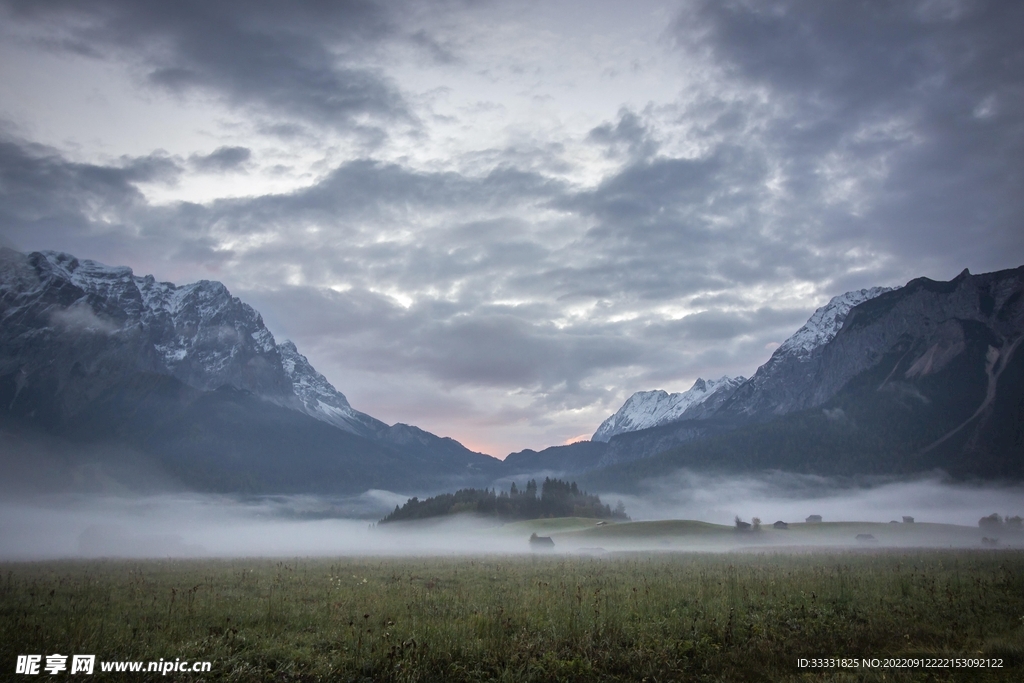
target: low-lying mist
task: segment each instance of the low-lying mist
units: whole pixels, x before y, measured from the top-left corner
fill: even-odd
[[[198,557],[479,554],[529,552],[528,529],[500,530],[496,521],[462,516],[415,524],[376,525],[372,522],[407,500],[405,495],[375,489],[346,499],[305,496],[244,497],[190,493],[132,494],[64,493],[0,498],[0,560],[22,560],[85,557]],[[749,521],[756,516],[769,526],[776,520],[801,523],[808,515],[821,515],[824,521],[888,522],[912,515],[917,521],[960,525],[977,529],[979,518],[995,512],[1005,516],[1024,513],[1024,488],[1018,485],[981,485],[949,482],[938,475],[904,480],[842,480],[775,472],[761,475],[721,476],[682,471],[671,477],[648,483],[644,496],[599,492],[603,500],[613,506],[622,499],[633,521],[686,519],[730,525],[736,517]],[[558,550],[573,550],[572,543],[560,543]],[[672,542],[673,549],[688,549],[685,543]]]
[[[607,502],[623,501],[633,520],[693,519],[722,524],[732,524],[736,516],[748,522],[756,516],[768,525],[776,521],[801,522],[811,515],[820,515],[824,521],[890,522],[909,515],[922,522],[977,526],[979,519],[994,512],[1003,515],[1024,515],[1024,486],[952,482],[940,472],[913,478],[832,478],[775,471],[753,475],[719,475],[680,470],[672,476],[646,482],[643,495],[622,495],[604,491],[600,496]]]
[[[72,557],[188,557],[307,556],[479,553],[508,552],[507,543],[489,543],[474,532],[482,526],[477,520],[460,518],[433,525],[422,525],[413,530],[375,526],[366,519],[329,516],[339,508],[351,507],[351,501],[326,500],[307,496],[286,496],[254,499],[198,494],[164,494],[135,497],[82,495],[38,498],[31,502],[23,500],[0,502],[0,559],[21,560]],[[400,499],[390,492],[370,491],[361,497],[366,510]]]

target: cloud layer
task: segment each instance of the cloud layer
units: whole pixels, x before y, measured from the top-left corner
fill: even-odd
[[[386,420],[413,423],[497,455],[559,443],[592,430],[634,390],[685,390],[697,376],[748,374],[821,303],[849,289],[1023,264],[1024,50],[1017,35],[1024,11],[1012,3],[941,1],[882,4],[871,8],[803,2],[650,2],[632,16],[605,5],[550,5],[318,3],[178,3],[165,7],[119,0],[81,3],[1,3],[10,57],[40,77],[38,86],[18,79],[12,68],[0,71],[8,97],[0,149],[0,230],[5,241],[20,249],[56,248],[181,282],[203,277],[219,279],[259,308],[278,337],[290,337],[357,407]],[[91,74],[97,99],[78,99],[79,120],[31,103],[58,97],[45,79],[60,79],[56,64]],[[123,134],[102,120],[136,111],[182,123],[164,135],[139,116],[124,120]]]

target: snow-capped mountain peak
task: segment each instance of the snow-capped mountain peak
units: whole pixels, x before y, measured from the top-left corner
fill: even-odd
[[[721,398],[733,391],[746,380],[742,377],[732,378],[724,376],[717,380],[705,380],[699,377],[690,389],[684,392],[670,394],[662,390],[635,392],[617,412],[602,423],[592,437],[592,441],[608,441],[615,435],[656,426],[686,418],[686,413],[702,405],[714,396]]]
[[[850,310],[857,305],[894,289],[890,287],[874,287],[867,289],[854,290],[832,298],[826,305],[818,308],[805,324],[783,343],[774,353],[782,355],[805,355],[831,341],[842,327]]]
[[[26,255],[9,252],[3,262],[5,290],[0,292],[13,306],[7,309],[7,316],[19,311],[39,311],[44,323],[66,333],[70,325],[117,335],[135,367],[146,372],[168,375],[203,391],[230,384],[354,433],[371,437],[387,425],[353,409],[344,395],[337,391],[324,376],[315,370],[290,340],[278,345],[258,312],[231,294],[221,282],[205,280],[179,286],[157,280],[151,275],[139,277],[128,267],[113,267],[60,252],[47,251]]]
[[[886,287],[873,287],[853,291],[834,297],[824,306],[817,309],[805,324],[776,349],[767,362],[763,364],[725,407],[726,412],[741,415],[780,415],[804,406],[808,399],[804,387],[813,375],[822,351],[837,335],[844,325],[851,310],[856,306],[898,288]]]

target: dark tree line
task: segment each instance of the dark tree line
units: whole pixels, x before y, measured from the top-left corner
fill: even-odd
[[[1005,517],[1005,519],[995,512],[990,515],[979,519],[979,527],[983,529],[997,530],[1000,529],[1006,529],[1014,531],[1020,531],[1024,530],[1024,520],[1021,516]]]
[[[508,492],[491,489],[462,489],[454,493],[443,494],[422,500],[414,497],[382,519],[381,523],[429,518],[466,512],[506,520],[522,520],[549,517],[580,517],[606,519],[629,519],[621,500],[614,510],[608,505],[602,503],[599,497],[580,490],[575,481],[571,483],[556,479],[545,478],[538,496],[538,486],[536,480],[530,480],[524,489],[519,489],[514,482]]]

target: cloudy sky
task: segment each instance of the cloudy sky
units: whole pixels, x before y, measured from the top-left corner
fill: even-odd
[[[179,283],[216,278],[259,310],[278,339],[290,338],[357,408],[389,422],[412,423],[494,455],[566,442],[589,434],[635,390],[686,390],[697,377],[750,374],[820,305],[850,289],[1024,265],[1024,3],[944,0],[883,2],[545,1],[331,2],[64,0],[0,0],[0,240],[18,250],[57,249]]]

